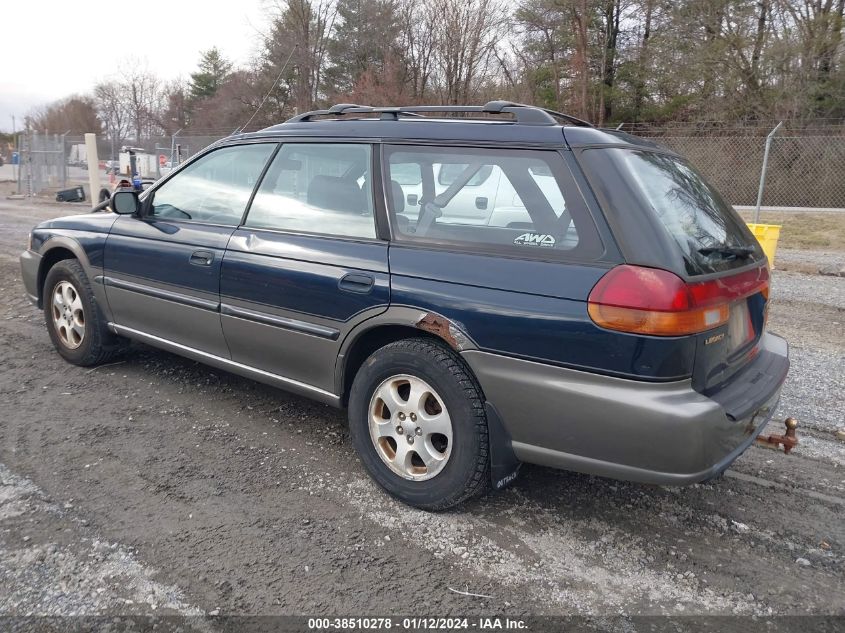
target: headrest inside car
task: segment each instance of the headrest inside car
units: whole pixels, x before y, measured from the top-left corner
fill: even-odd
[[[307,203],[312,206],[328,210],[352,213],[361,213],[365,207],[365,199],[364,194],[355,181],[341,177],[322,175],[317,175],[310,182],[307,192]]]
[[[399,183],[395,180],[391,180],[391,193],[394,212],[398,214],[403,212],[405,204],[404,192]]]

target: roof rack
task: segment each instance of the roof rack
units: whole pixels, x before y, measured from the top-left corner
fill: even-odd
[[[512,114],[518,124],[533,125],[555,125],[559,119],[576,126],[593,127],[591,123],[567,114],[543,108],[506,101],[498,100],[489,102],[482,106],[443,105],[439,106],[397,106],[381,107],[363,106],[355,104],[336,104],[327,109],[307,112],[288,119],[285,123],[307,122],[317,118],[330,116],[339,117],[358,114],[379,114],[381,120],[398,120],[402,116],[421,117],[427,114],[444,113]]]

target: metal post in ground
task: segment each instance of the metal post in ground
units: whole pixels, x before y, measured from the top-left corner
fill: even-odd
[[[174,168],[179,162],[179,157],[175,155],[177,146],[176,141],[178,136],[184,128],[181,128],[177,131],[171,135],[171,152],[170,154],[171,168]]]
[[[26,197],[31,198],[33,195],[33,177],[32,160],[33,150],[36,145],[37,137],[37,132],[33,131],[31,135],[28,132],[26,142],[28,147],[27,152],[27,174],[26,179],[27,183],[26,190]]]
[[[755,224],[759,223],[759,217],[766,178],[768,161],[771,144],[774,136],[782,125],[782,120],[766,137],[763,161],[756,205],[754,222]]]
[[[68,178],[68,172],[67,165],[68,159],[67,154],[66,137],[71,130],[69,130],[61,135],[61,172],[62,186],[63,188],[67,186]]]
[[[53,153],[51,163],[51,170],[54,174],[54,177],[57,182],[61,182],[60,187],[64,187],[63,174],[62,176],[61,166],[56,160],[58,157],[58,151],[60,135],[58,133],[54,133],[52,148]]]

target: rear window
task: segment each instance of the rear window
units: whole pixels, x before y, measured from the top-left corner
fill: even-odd
[[[497,149],[388,146],[386,166],[389,189],[389,210],[395,239],[449,245],[463,245],[472,249],[500,251],[531,257],[547,257],[565,253],[567,257],[594,259],[603,254],[603,248],[591,216],[560,155],[553,151]]]
[[[763,257],[762,251],[747,227],[735,211],[721,196],[689,163],[675,156],[654,152],[614,148],[597,150],[608,155],[632,190],[650,210],[678,246],[684,258],[686,271],[691,275],[713,273],[744,266]]]

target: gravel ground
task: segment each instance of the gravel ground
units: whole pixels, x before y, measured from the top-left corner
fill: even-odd
[[[845,285],[842,278],[775,270],[773,274],[772,293],[779,301],[803,303],[809,305],[815,304],[845,310]],[[839,322],[831,327],[841,327],[841,318]]]
[[[810,271],[814,272],[821,268],[832,265],[845,266],[845,252],[841,251],[829,251],[798,249],[792,249],[778,248],[775,259],[776,266],[786,269],[790,269],[794,267],[806,267],[808,272]]]
[[[22,296],[17,258],[32,223],[67,211],[58,205],[0,201],[0,289],[9,299],[0,312],[0,578],[0,615],[49,614],[214,614],[503,614],[512,615],[845,614],[845,447],[831,432],[842,425],[844,279],[776,272],[770,326],[792,344],[793,365],[778,416],[794,415],[802,422],[801,445],[790,455],[753,447],[720,480],[685,488],[645,486],[526,466],[513,487],[436,516],[411,509],[385,496],[365,475],[349,444],[343,413],[139,344],[116,364],[88,370],[67,365],[53,352],[40,315]]]
[[[145,614],[151,611],[166,614],[196,616],[202,614],[200,610],[185,603],[182,591],[174,586],[168,586],[150,579],[155,572],[144,568],[131,553],[116,543],[103,542],[87,528],[88,521],[77,516],[72,499],[60,506],[54,502],[30,480],[19,477],[0,464],[0,525],[3,531],[2,548],[0,552],[0,585],[7,588],[2,595],[2,614],[76,615],[117,611],[126,614]]]
[[[776,271],[774,275],[772,289],[773,302],[770,313],[769,328],[787,338],[791,348],[791,371],[782,395],[781,410],[789,412],[799,419],[804,430],[815,430],[831,434],[845,427],[845,415],[843,411],[843,394],[845,390],[845,278]]]

